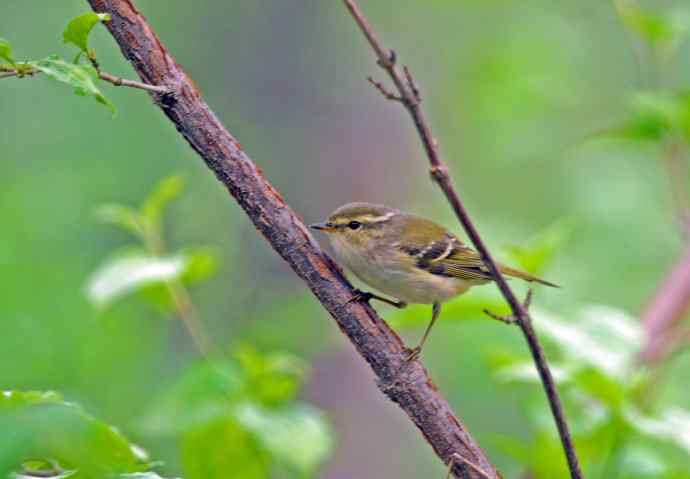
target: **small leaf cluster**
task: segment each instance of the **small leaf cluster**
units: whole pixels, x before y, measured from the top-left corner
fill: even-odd
[[[658,78],[652,88],[634,93],[630,98],[627,117],[618,125],[600,132],[600,137],[658,144],[673,142],[690,143],[690,91],[685,90],[675,91],[664,86],[664,77],[670,76],[665,65],[690,35],[690,9],[686,8],[662,12],[644,9],[634,0],[614,0],[614,4],[622,23],[642,44],[652,55],[653,76]]]
[[[75,93],[80,96],[92,96],[99,103],[107,107],[114,115],[116,111],[114,106],[99,89],[97,85],[100,81],[97,69],[96,53],[89,45],[89,36],[95,26],[100,23],[110,21],[109,15],[89,12],[77,17],[70,21],[63,33],[64,42],[77,47],[79,51],[73,61],[69,62],[54,54],[39,60],[31,60],[18,62],[14,57],[11,44],[7,40],[0,38],[0,60],[4,60],[8,64],[0,64],[0,72],[15,72],[19,78],[38,73],[44,73],[50,78],[74,88]],[[80,63],[82,55],[86,57],[89,63]]]
[[[634,0],[614,0],[614,4],[621,20],[629,30],[653,48],[658,49],[662,54],[671,55],[687,37],[690,32],[690,10],[686,8],[665,12],[659,12],[645,9]]]
[[[156,402],[143,422],[146,433],[155,437],[176,439],[179,445],[182,463],[186,478],[226,477],[227,471],[233,471],[234,476],[250,479],[265,479],[279,472],[281,477],[311,478],[333,449],[333,433],[324,414],[312,406],[295,398],[307,376],[307,366],[295,356],[278,353],[263,355],[247,345],[237,349],[232,360],[212,360],[192,367]]]
[[[309,375],[308,365],[297,357],[284,353],[261,353],[247,344],[234,349],[230,355],[221,354],[187,365],[176,378],[136,412],[131,428],[149,444],[176,443],[179,451],[179,462],[187,479],[206,479],[210,477],[239,477],[249,479],[266,479],[277,477],[308,479],[314,477],[322,463],[330,456],[334,445],[332,429],[325,413],[297,397]],[[78,478],[161,479],[153,469],[167,464],[151,461],[144,449],[134,444],[115,428],[91,416],[76,404],[66,401],[57,393],[5,391],[0,396],[0,477],[23,479],[27,477]],[[183,285],[208,279],[215,271],[218,260],[211,248],[185,249],[172,254],[166,252],[163,230],[164,216],[172,201],[182,193],[185,183],[180,175],[174,175],[162,180],[137,208],[116,204],[104,205],[97,210],[98,218],[133,235],[140,244],[113,256],[91,276],[87,288],[87,295],[97,308],[106,308],[128,295],[138,294],[165,310],[176,309],[169,284],[176,282]]]
[[[653,406],[654,387],[652,371],[640,365],[638,357],[644,343],[645,335],[640,320],[609,306],[593,305],[582,308],[570,321],[536,308],[532,314],[536,329],[551,348],[551,366],[568,413],[577,448],[589,477],[648,478],[690,478],[690,474],[684,466],[690,459],[690,411],[673,406],[658,409]],[[500,353],[490,357],[498,379],[517,388],[521,384],[531,384],[524,406],[532,431],[532,442],[527,442],[506,438],[499,440],[503,449],[527,467],[537,479],[563,476],[567,470],[550,414],[543,404],[544,400],[537,371],[529,358]]]
[[[308,366],[295,356],[280,353],[262,354],[247,344],[234,351],[231,359],[215,357],[188,367],[177,381],[156,399],[141,420],[142,432],[155,440],[174,440],[179,444],[180,460],[187,478],[225,477],[232,470],[234,477],[264,479],[279,471],[282,477],[311,478],[333,449],[333,434],[324,413],[296,398],[307,376]],[[185,286],[208,279],[216,270],[219,259],[210,247],[185,248],[174,253],[168,253],[164,239],[164,216],[169,206],[184,190],[184,180],[179,174],[162,179],[137,208],[115,203],[103,205],[96,212],[99,219],[132,235],[139,243],[113,255],[91,275],[86,288],[87,296],[96,307],[103,309],[130,295],[138,295],[151,304],[165,311],[174,311],[178,306],[175,301],[173,284]]]
[[[175,305],[171,296],[170,285],[179,282],[183,284],[193,284],[207,279],[215,273],[219,262],[216,252],[210,247],[185,248],[173,253],[167,253],[163,239],[163,216],[167,207],[184,189],[184,179],[180,176],[175,175],[162,180],[140,206],[135,208],[119,204],[105,204],[98,208],[96,212],[98,218],[103,222],[117,227],[131,234],[138,240],[138,244],[113,253],[91,276],[87,283],[86,292],[88,297],[94,305],[101,309],[109,307],[117,300],[132,294],[138,294],[157,307],[170,311]]]

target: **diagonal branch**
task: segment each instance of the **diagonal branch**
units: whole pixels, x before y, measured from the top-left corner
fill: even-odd
[[[432,382],[423,366],[417,362],[405,363],[406,350],[401,340],[368,304],[351,301],[354,291],[335,263],[321,251],[302,221],[264,177],[259,169],[249,158],[235,138],[226,130],[205,102],[196,86],[175,61],[130,0],[88,0],[94,12],[110,14],[111,19],[106,25],[142,80],[148,84],[164,86],[171,93],[153,96],[158,105],[188,142],[225,186],[266,239],[308,286],[374,371],[380,389],[406,412],[444,463],[459,456],[463,465],[456,466],[455,471],[464,470],[464,477],[473,479],[500,478],[499,474]],[[464,465],[470,463],[482,473]]]
[[[499,289],[510,306],[516,321],[527,341],[546,393],[566,455],[572,479],[582,479],[582,474],[563,408],[551,373],[542,348],[533,329],[529,314],[508,285],[484,243],[452,184],[447,167],[440,157],[438,145],[432,134],[424,112],[421,108],[421,99],[418,88],[406,66],[402,74],[397,67],[395,54],[384,49],[375,32],[364,16],[355,0],[343,0],[345,4],[376,54],[377,62],[389,75],[399,93],[400,101],[409,112],[420,136],[431,166],[430,170],[433,180],[440,186],[471,241],[481,256],[484,263],[491,273]]]

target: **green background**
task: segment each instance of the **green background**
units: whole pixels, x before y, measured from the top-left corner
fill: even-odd
[[[187,178],[187,190],[168,215],[167,235],[172,246],[211,245],[221,253],[220,274],[191,291],[207,329],[220,349],[247,342],[263,350],[288,350],[308,360],[315,370],[303,396],[327,411],[335,426],[336,452],[319,473],[324,478],[443,477],[443,467],[406,417],[380,394],[366,365],[305,287],[255,231],[247,218],[143,91],[101,86],[118,109],[116,118],[91,99],[77,98],[66,86],[38,77],[0,82],[0,387],[11,389],[55,389],[121,430],[167,464],[165,471],[180,475],[177,446],[148,436],[137,426],[147,405],[173,382],[196,355],[181,325],[137,299],[125,300],[103,314],[94,310],[83,293],[87,279],[112,251],[131,243],[127,235],[95,221],[94,208],[105,202],[138,203],[161,177],[180,172]],[[589,139],[592,134],[622,122],[634,91],[689,84],[688,44],[669,62],[656,67],[618,18],[612,3],[599,0],[525,1],[433,0],[425,2],[361,2],[382,38],[415,73],[435,134],[459,191],[489,245],[498,251],[524,243],[556,221],[567,221],[573,229],[544,276],[564,286],[561,290],[538,289],[534,302],[553,311],[572,311],[586,304],[608,304],[637,316],[682,248],[683,237],[678,230],[667,176],[655,149]],[[429,180],[427,163],[412,125],[400,106],[386,101],[365,81],[368,74],[384,80],[367,45],[341,3],[315,0],[138,1],[137,5],[175,58],[192,77],[215,112],[289,203],[308,222],[320,220],[340,204],[355,200],[379,202],[425,215],[461,232],[440,192]],[[511,388],[493,377],[486,355],[506,350],[525,351],[517,330],[477,317],[468,321],[441,321],[424,354],[425,364],[448,400],[506,477],[516,477],[520,467],[498,446],[497,436],[526,437],[526,419]],[[87,2],[5,0],[0,8],[0,35],[12,42],[17,59],[35,59],[57,52],[70,59],[74,51],[60,41],[67,20],[87,10]],[[686,387],[690,357],[679,355],[670,365],[670,374],[660,386],[663,401],[690,408]],[[91,39],[104,70],[130,79],[135,76],[107,32],[98,26]],[[422,328],[403,330],[406,341],[416,341]],[[655,2],[668,8],[683,2]]]

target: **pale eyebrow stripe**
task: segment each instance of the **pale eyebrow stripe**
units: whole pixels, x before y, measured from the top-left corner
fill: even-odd
[[[380,216],[376,216],[368,215],[362,217],[363,220],[372,223],[376,223],[386,221],[396,214],[394,213],[396,212],[390,212]]]

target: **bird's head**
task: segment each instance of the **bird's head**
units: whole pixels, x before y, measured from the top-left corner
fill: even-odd
[[[371,246],[371,242],[381,238],[389,228],[390,223],[400,211],[381,205],[359,202],[344,205],[335,210],[326,221],[310,225],[311,228],[327,233],[332,243],[359,249],[367,249]]]

